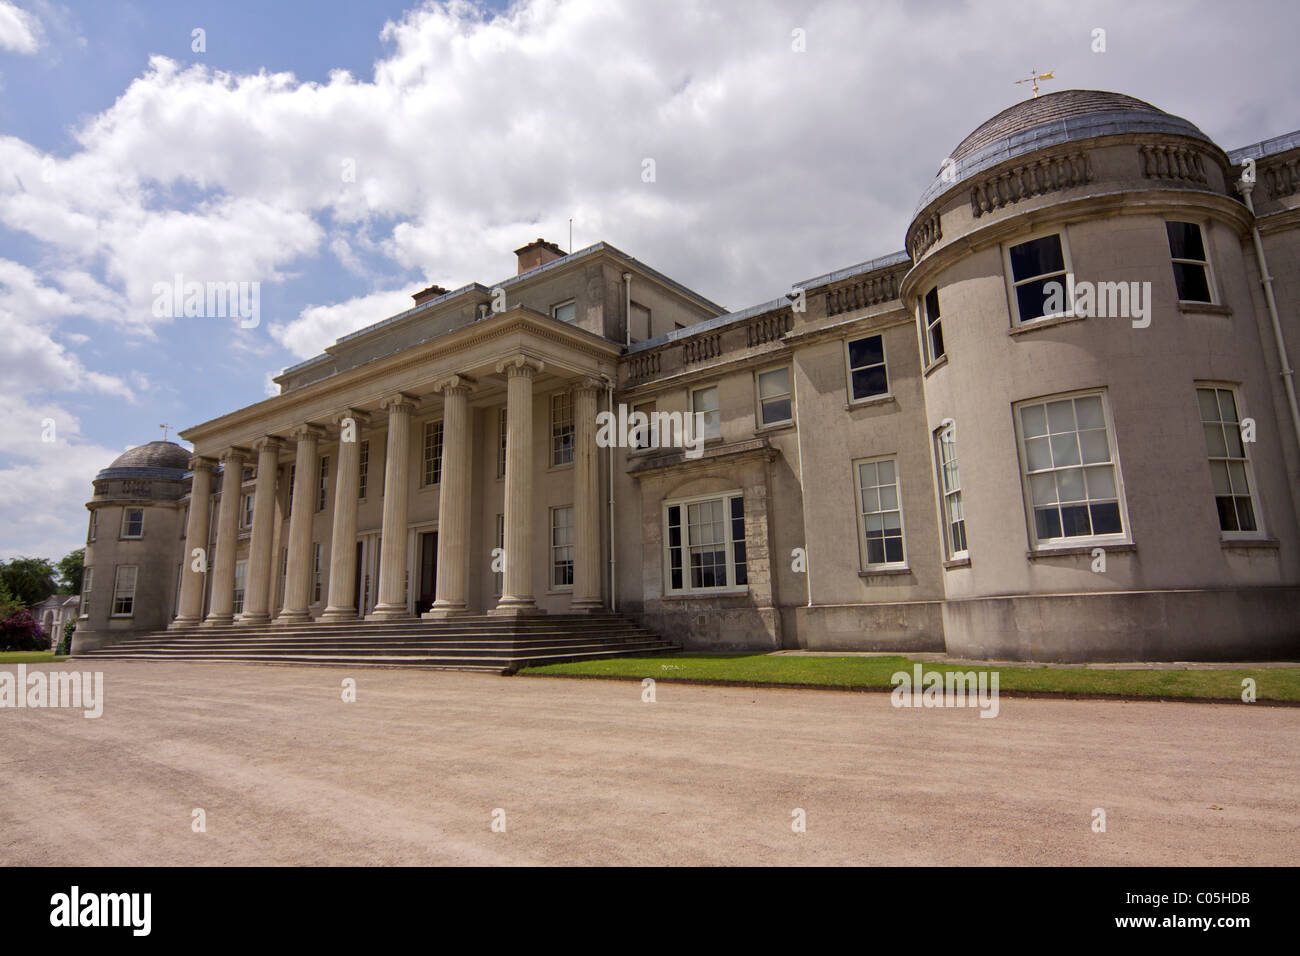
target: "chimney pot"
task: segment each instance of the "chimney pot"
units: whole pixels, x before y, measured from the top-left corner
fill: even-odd
[[[517,274],[525,273],[567,255],[558,245],[539,237],[532,242],[514,251],[518,258],[518,267]]]

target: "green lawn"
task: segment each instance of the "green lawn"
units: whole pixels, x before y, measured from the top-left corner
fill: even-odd
[[[24,663],[34,663],[53,662],[66,660],[67,656],[57,656],[51,651],[38,652],[18,651],[0,652],[0,665]]]
[[[653,678],[659,681],[683,680],[722,683],[803,685],[812,687],[891,690],[890,676],[901,669],[911,674],[915,662],[905,657],[817,657],[734,654],[681,654],[602,660],[540,666],[520,671],[526,676]],[[999,692],[1011,692],[1241,700],[1243,678],[1255,679],[1257,699],[1300,702],[1300,667],[1248,668],[1225,670],[1128,670],[1063,668],[1041,665],[994,668],[923,662],[923,671],[998,671]]]

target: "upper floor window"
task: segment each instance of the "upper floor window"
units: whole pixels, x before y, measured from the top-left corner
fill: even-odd
[[[443,428],[442,420],[426,422],[424,426],[423,439],[423,457],[422,486],[428,486],[440,484],[442,465]]]
[[[703,591],[734,590],[747,586],[747,568],[743,493],[735,492],[718,496],[665,502],[667,591],[675,593],[687,593]]]
[[[937,287],[930,290],[925,296],[922,303],[922,317],[924,325],[924,336],[927,364],[931,364],[946,354],[944,344]]]
[[[889,394],[889,388],[883,339],[882,335],[875,335],[848,341],[847,346],[851,401],[856,401]]]
[[[1029,506],[1032,512],[1031,533],[1036,545],[1071,539],[1124,534],[1125,526],[1117,460],[1107,410],[1101,393],[1024,403],[1015,407],[1022,448],[1021,461]]]
[[[630,429],[630,437],[632,441],[633,448],[639,450],[651,449],[653,436],[650,426],[652,416],[656,409],[656,403],[649,402],[633,406],[633,412],[645,416],[644,425],[639,418],[636,425]]]
[[[255,498],[253,494],[246,494],[241,496],[239,526],[242,530],[252,528]]]
[[[97,523],[97,510],[92,510],[89,515],[89,519],[87,539],[88,543],[96,541]]]
[[[939,467],[942,511],[944,520],[944,541],[948,559],[959,559],[967,556],[968,548],[964,517],[963,493],[959,473],[955,441],[955,429],[951,423],[937,430],[935,437],[937,463]]]
[[[865,567],[902,566],[905,562],[904,539],[902,525],[902,511],[899,495],[896,458],[856,462],[858,500],[860,517],[859,523]]]
[[[570,464],[574,459],[574,447],[575,435],[572,400],[571,395],[567,391],[555,393],[551,397],[550,407],[551,443],[551,466]]]
[[[782,367],[759,372],[757,377],[758,395],[760,410],[760,424],[764,426],[788,422],[792,420],[791,372],[789,367]]]
[[[574,582],[574,510],[572,506],[551,508],[551,583],[553,588],[565,588],[572,587]]]
[[[241,483],[253,480],[255,477],[255,466],[247,465],[242,467],[241,474]]]
[[[1240,420],[1234,389],[1227,386],[1205,386],[1196,390],[1221,531],[1228,535],[1244,532],[1258,532],[1258,526],[1247,450],[1242,438]]]
[[[551,310],[552,317],[560,321],[568,323],[573,323],[576,318],[576,304],[575,300],[571,300],[554,305]]]
[[[328,497],[329,456],[322,456],[319,461],[318,476],[317,503],[317,511],[323,511],[327,507]]]
[[[142,537],[144,514],[144,508],[128,508],[123,511],[121,538],[138,538]]]
[[[133,615],[138,567],[132,566],[117,566],[115,574],[112,613],[113,617],[128,617]]]
[[[292,514],[294,499],[294,493],[296,481],[296,464],[291,464],[289,470],[287,507],[286,512],[290,517]]]
[[[721,437],[721,420],[718,389],[716,385],[692,390],[690,395],[693,429],[693,434],[700,438],[707,439]]]
[[[363,440],[359,443],[358,454],[358,470],[359,474],[358,489],[358,498],[363,499],[367,498],[368,484],[368,471],[370,444],[369,440]]]
[[[1013,294],[1014,319],[1018,325],[1060,313],[1048,313],[1048,305],[1052,300],[1067,304],[1073,301],[1073,290],[1070,286],[1068,253],[1064,245],[1062,235],[1058,233],[1038,238],[1009,247],[1006,253]],[[1055,294],[1047,287],[1055,283]]]
[[[1179,301],[1210,303],[1213,301],[1209,275],[1209,264],[1200,224],[1188,222],[1168,221],[1166,226]]]
[[[79,617],[88,617],[90,612],[90,603],[93,586],[94,567],[85,567],[83,574],[83,587],[79,609]]]

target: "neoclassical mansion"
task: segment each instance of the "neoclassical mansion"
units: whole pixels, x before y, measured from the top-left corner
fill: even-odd
[[[417,292],[413,308],[355,332],[276,378],[281,393],[181,432],[194,450],[158,441],[127,452],[96,477],[76,651],[171,625],[446,618],[613,610],[691,648],[941,651],[972,657],[1054,661],[1291,658],[1300,650],[1300,433],[1293,369],[1300,329],[1300,132],[1227,153],[1191,123],[1124,94],[1073,89],[1021,102],[990,119],[959,143],[920,200],[900,251],[793,284],[790,296],[732,313],[605,242],[569,254],[541,239],[518,249],[517,274],[498,283]],[[598,413],[677,413],[698,424],[698,448],[655,442],[636,428],[617,448],[598,440]]]

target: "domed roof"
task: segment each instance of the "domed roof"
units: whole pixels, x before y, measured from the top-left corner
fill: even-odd
[[[177,468],[188,471],[191,453],[174,442],[160,440],[151,442],[128,450],[113,461],[108,467],[112,469],[127,468]]]
[[[1092,90],[1063,90],[1024,100],[1004,110],[983,123],[961,141],[944,164],[948,171],[940,169],[917,205],[918,212],[964,179],[1014,157],[1066,142],[1122,133],[1171,134],[1195,138],[1212,144],[1212,140],[1193,124],[1134,97],[1115,92]]]

